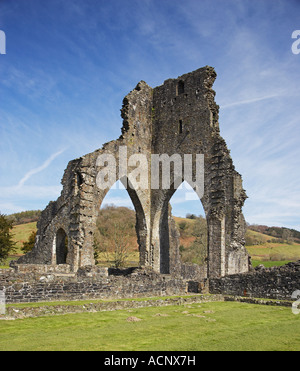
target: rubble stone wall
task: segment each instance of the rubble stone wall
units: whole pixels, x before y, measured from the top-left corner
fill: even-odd
[[[293,293],[300,289],[300,261],[296,262],[290,263],[281,267],[264,268],[260,267],[248,273],[238,274],[220,278],[213,278],[209,280],[209,292],[213,294],[217,294],[241,296],[247,296],[259,298],[263,298],[287,300],[292,300]]]
[[[0,290],[5,292],[6,303],[20,303],[50,301],[95,299],[112,299],[165,296],[180,295],[184,295],[190,292],[196,293],[200,292],[198,283],[194,284],[193,281],[180,280],[172,277],[145,271],[133,270],[124,270],[119,272],[111,272],[107,269],[91,270],[84,269],[84,272],[79,271],[77,275],[63,274],[51,274],[33,273],[0,272]]]

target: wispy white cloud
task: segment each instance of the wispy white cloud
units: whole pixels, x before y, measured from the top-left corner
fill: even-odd
[[[249,99],[235,102],[230,103],[222,105],[219,107],[222,109],[248,104],[254,103],[270,99],[280,97],[280,94],[271,94],[273,95],[268,95],[266,96]]]
[[[44,170],[48,168],[49,166],[53,161],[56,158],[60,155],[66,150],[64,149],[63,149],[51,155],[42,165],[27,172],[19,182],[17,186],[17,188],[19,188],[23,187],[24,183],[34,175],[39,173]]]

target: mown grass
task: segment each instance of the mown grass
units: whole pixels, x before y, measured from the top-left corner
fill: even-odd
[[[158,307],[108,312],[88,313],[76,314],[8,321],[0,321],[0,350],[48,351],[52,350],[63,351],[71,350],[126,351],[215,351],[219,350],[230,351],[276,351],[300,351],[300,315],[294,315],[290,308],[265,306],[233,302],[215,302],[182,306]],[[142,320],[138,322],[127,322],[128,316],[134,316]]]

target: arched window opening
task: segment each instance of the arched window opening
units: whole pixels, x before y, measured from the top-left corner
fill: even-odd
[[[57,232],[56,237],[56,264],[65,264],[67,263],[68,245],[68,240],[67,236],[65,232],[61,227]]]
[[[180,234],[180,254],[182,262],[188,264],[196,264],[202,266],[207,265],[208,247],[208,240],[207,223],[204,209],[201,201],[196,193],[187,182],[183,182],[171,198],[170,202],[172,209],[172,214],[178,230]]]
[[[136,212],[132,201],[127,191],[120,181],[117,181],[112,187],[106,195],[101,205],[96,224],[96,229],[94,233],[94,256],[97,265],[106,266],[115,268],[134,267],[139,266],[139,248],[136,231]]]

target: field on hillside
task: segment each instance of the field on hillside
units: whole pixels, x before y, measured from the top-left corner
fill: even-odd
[[[16,243],[16,247],[17,249],[16,254],[22,254],[21,248],[23,245],[23,243],[27,241],[32,231],[36,231],[36,222],[31,222],[33,223],[22,224],[14,226],[13,233],[14,236],[13,239]]]
[[[251,258],[253,266],[256,266],[262,264],[267,267],[286,264],[291,261],[296,261],[300,259],[300,244],[294,242],[284,243],[278,238],[248,229],[246,233],[246,248]],[[174,217],[175,221],[180,232],[180,244],[188,249],[195,240],[196,237],[192,236],[193,227],[197,219],[190,219]],[[180,226],[181,223],[186,223],[186,227],[183,232]]]
[[[27,241],[32,231],[36,231],[36,222],[32,222],[30,223],[22,224],[14,226],[12,231],[13,239],[13,240],[16,244],[16,249],[14,253],[7,258],[5,262],[0,265],[0,268],[8,268],[9,266],[9,261],[16,259],[20,256],[23,255],[21,248],[23,245],[23,243]]]
[[[134,211],[124,208],[111,207],[103,211],[98,220],[98,228],[96,236],[100,247],[103,245],[110,246],[116,241],[110,238],[111,234],[116,236],[116,230],[120,236],[119,240],[124,242],[126,239],[126,259],[125,266],[137,266],[139,261],[139,255],[135,229],[135,215]],[[295,261],[300,259],[300,243],[291,242],[287,243],[277,238],[252,230],[248,229],[246,236],[246,247],[252,259],[253,266],[260,264],[267,266],[281,265],[291,261]],[[194,258],[197,254],[195,240],[199,241],[199,236],[197,237],[195,233],[195,223],[199,222],[198,218],[194,219],[186,218],[174,217],[178,229],[180,233],[180,249],[184,262],[198,263],[199,259]],[[17,225],[13,228],[14,239],[17,248],[16,255],[22,254],[21,247],[23,242],[27,241],[31,232],[36,230],[36,222]],[[103,265],[112,264],[115,256],[109,248],[105,252],[101,247],[97,252],[97,260],[99,265]],[[126,229],[120,226],[126,222]],[[16,257],[9,257],[9,260]],[[7,268],[8,262],[5,266]]]
[[[259,264],[263,264],[267,267],[286,264],[288,262],[292,261],[296,261],[300,259],[300,243],[281,241],[280,239],[247,229],[246,240],[247,243],[246,246],[248,252],[251,257],[253,266],[255,266]],[[253,241],[251,245],[249,241]]]
[[[137,309],[89,313],[71,314],[13,320],[0,321],[0,351],[158,351],[162,352],[167,351],[300,351],[300,315],[294,315],[290,307],[282,307],[231,302],[212,302],[208,303],[163,307],[152,307]]]
[[[293,244],[269,243],[253,246],[247,246],[247,249],[253,260],[262,261],[283,261],[281,260],[295,261],[300,259],[300,244],[293,243]]]

